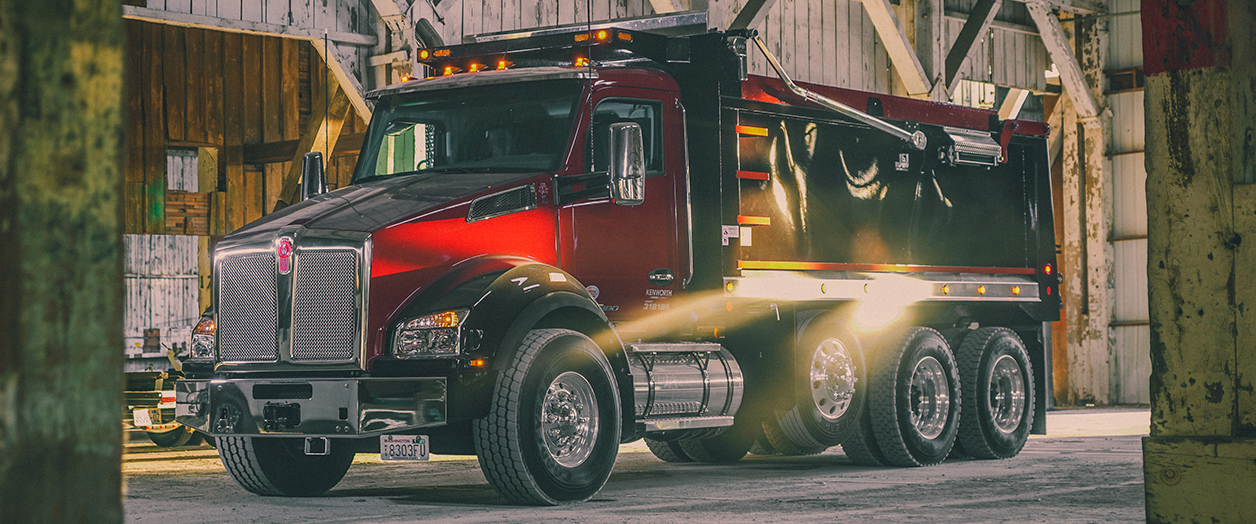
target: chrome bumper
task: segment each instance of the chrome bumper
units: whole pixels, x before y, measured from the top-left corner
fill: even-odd
[[[338,437],[370,436],[410,429],[443,425],[446,420],[446,384],[443,378],[363,378],[359,379],[275,379],[181,380],[176,383],[176,421],[214,436],[293,436]]]

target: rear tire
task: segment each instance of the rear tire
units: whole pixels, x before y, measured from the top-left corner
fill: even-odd
[[[946,460],[958,434],[961,400],[960,384],[955,359],[944,337],[935,330],[917,326],[908,330],[895,347],[889,349],[878,362],[870,398],[871,424],[877,447],[890,465],[909,467],[934,465]]]
[[[1008,328],[989,327],[980,329],[966,336],[957,353],[958,366],[963,386],[963,413],[958,440],[968,454],[979,459],[1001,459],[1015,457],[1026,443],[1032,424],[1034,412],[1034,385],[1031,365],[1022,340]]]
[[[513,502],[534,505],[552,505],[584,501],[593,497],[607,481],[616,459],[620,435],[621,406],[615,378],[605,355],[591,339],[577,332],[563,329],[539,329],[528,332],[511,367],[504,372],[495,387],[489,414],[473,422],[473,441],[483,472],[490,483],[500,494]]]
[[[696,462],[713,463],[730,463],[738,461],[748,453],[754,442],[755,436],[753,431],[739,424],[736,424],[721,433],[711,438],[679,440],[679,444],[686,455]]]
[[[683,462],[692,462],[691,458],[685,454],[678,441],[674,440],[670,441],[657,440],[647,437],[644,439],[647,446],[654,455],[661,460],[668,462],[678,463]]]
[[[145,432],[149,440],[159,447],[177,447],[197,444],[199,441],[198,434],[190,428],[185,426],[181,426],[175,429],[163,432]]]
[[[890,464],[878,448],[871,424],[871,412],[866,410],[861,417],[860,422],[852,433],[841,446],[844,453],[852,463],[862,466],[886,466]]]
[[[349,441],[329,440],[330,454],[320,456],[313,456],[304,454],[304,438],[218,437],[216,441],[221,461],[232,478],[246,490],[263,496],[309,496],[321,494],[335,486],[343,477],[352,463],[355,453]]]
[[[853,335],[847,330],[822,321],[813,321],[804,331],[799,340],[799,353],[794,371],[794,406],[786,412],[778,412],[775,421],[763,425],[772,443],[782,454],[812,454],[842,443],[854,432],[865,406],[865,394],[867,387],[866,368],[862,349]]]
[[[801,456],[818,454],[826,450],[828,446],[821,446],[817,445],[808,447],[797,444],[781,427],[777,421],[766,421],[762,423],[763,428],[764,438],[773,449],[781,455],[790,456]],[[754,452],[753,446],[750,452]]]

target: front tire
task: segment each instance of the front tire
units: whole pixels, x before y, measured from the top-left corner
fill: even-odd
[[[562,329],[539,329],[528,332],[511,367],[504,372],[495,387],[489,414],[473,422],[473,441],[484,474],[494,488],[512,502],[533,505],[552,505],[585,501],[593,497],[605,484],[615,463],[619,444],[621,415],[619,395],[613,373],[605,356],[592,340],[578,332]]]
[[[963,389],[963,416],[958,439],[965,452],[976,458],[985,459],[1011,458],[1018,454],[1027,441],[1034,415],[1034,385],[1031,365],[1022,340],[1008,328],[989,327],[980,329],[966,336],[957,353],[957,357]]]
[[[952,448],[958,432],[961,401],[960,381],[954,357],[945,338],[932,328],[916,327],[908,330],[896,346],[885,353],[878,365],[870,399],[871,414],[870,419],[877,446],[889,465],[909,467],[935,465],[945,460]]]
[[[355,453],[349,442],[332,440],[328,443],[330,453],[326,455],[305,455],[303,438],[217,437],[216,442],[221,461],[232,478],[245,489],[253,493],[266,496],[311,496],[323,493],[335,486],[343,477],[352,463]]]

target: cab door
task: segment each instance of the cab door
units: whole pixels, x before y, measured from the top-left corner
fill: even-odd
[[[682,112],[675,92],[619,88],[596,94],[585,126],[584,173],[559,182],[561,242],[559,263],[590,291],[610,319],[620,323],[651,314],[668,311],[688,278],[688,221],[685,194],[685,163],[683,153]],[[607,187],[611,123],[636,123],[641,129],[646,169],[644,201],[637,205],[620,205],[611,201]]]

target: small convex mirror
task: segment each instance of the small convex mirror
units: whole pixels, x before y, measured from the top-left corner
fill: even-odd
[[[610,146],[611,156],[609,169],[611,200],[618,205],[634,206],[643,203],[645,190],[645,171],[642,133],[638,124],[629,122],[610,124]]]

